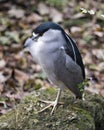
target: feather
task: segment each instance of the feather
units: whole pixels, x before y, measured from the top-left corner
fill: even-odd
[[[66,32],[64,36],[66,41],[65,50],[68,55],[80,66],[82,71],[83,77],[85,80],[85,73],[84,66],[82,60],[82,58],[78,49],[75,43],[71,38],[71,36],[70,38],[68,34],[67,36]]]

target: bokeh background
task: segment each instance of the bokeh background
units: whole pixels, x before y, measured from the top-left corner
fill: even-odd
[[[0,113],[1,115],[6,113],[17,104],[19,103],[22,98],[30,92],[35,91],[42,87],[49,87],[50,84],[46,77],[41,70],[40,66],[33,62],[32,58],[29,53],[24,52],[22,48],[24,42],[26,38],[32,34],[32,30],[40,24],[46,21],[52,21],[61,25],[65,30],[73,39],[76,43],[80,51],[83,58],[84,63],[86,72],[86,78],[90,78],[89,85],[87,88],[92,94],[96,93],[104,97],[104,0],[0,0]]]

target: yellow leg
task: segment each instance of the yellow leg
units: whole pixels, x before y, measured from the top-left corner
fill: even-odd
[[[56,97],[55,101],[50,101],[38,100],[45,103],[46,103],[50,104],[44,108],[43,109],[39,111],[39,113],[42,112],[52,106],[53,106],[52,110],[50,114],[52,115],[55,110],[59,100],[61,93],[61,89],[58,89],[57,97]]]

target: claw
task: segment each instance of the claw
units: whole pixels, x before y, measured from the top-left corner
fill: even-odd
[[[55,110],[58,103],[61,92],[61,90],[59,88],[56,99],[55,101],[46,101],[39,99],[39,101],[45,103],[50,104],[41,110],[37,112],[40,112],[38,113],[42,112],[52,106],[53,107],[51,112],[50,115],[52,115]],[[63,104],[62,101],[61,104]]]
[[[55,110],[58,103],[56,99],[54,103],[53,102],[53,107],[51,112],[50,115],[52,115]]]

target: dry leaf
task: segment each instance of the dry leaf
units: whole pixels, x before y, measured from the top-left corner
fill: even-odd
[[[3,59],[1,60],[0,61],[0,69],[3,69],[5,67],[6,63],[7,62]]]
[[[8,11],[8,14],[12,17],[19,18],[23,18],[24,16],[24,12],[25,14],[24,10],[20,9],[17,9],[13,7]]]
[[[87,52],[85,56],[83,57],[83,61],[87,64],[91,64],[92,63],[91,54],[92,53]]]
[[[104,49],[100,49],[102,48],[98,49],[94,49],[92,50],[92,54],[98,58],[98,59],[103,60],[104,60]]]
[[[19,85],[23,85],[25,81],[26,82],[28,79],[29,81],[29,75],[26,73],[17,69],[15,69],[14,72],[15,79],[21,84]]]
[[[57,22],[62,22],[63,18],[62,12],[61,14],[58,10],[54,9],[56,8],[51,8],[50,13],[50,17],[52,20],[54,22],[59,23]]]
[[[42,2],[38,4],[38,10],[41,15],[46,15],[50,13],[49,11],[49,7],[45,4]]]
[[[70,28],[71,33],[81,33],[83,30],[81,27],[73,26]]]
[[[27,17],[27,22],[29,23],[41,21],[44,20],[42,19],[44,18],[39,15],[35,13],[33,13]]]

